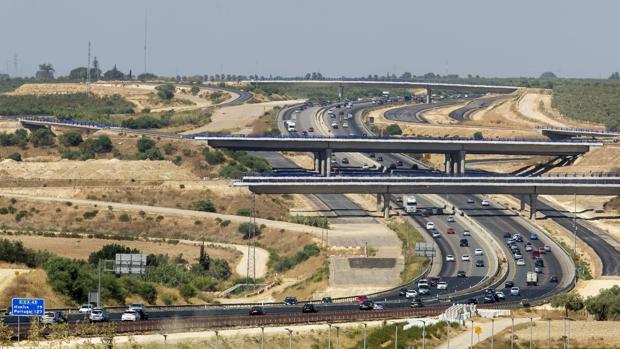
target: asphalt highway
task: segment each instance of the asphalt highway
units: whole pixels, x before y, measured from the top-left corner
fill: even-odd
[[[462,107],[452,111],[449,113],[449,117],[458,121],[465,121],[470,119],[470,115],[474,112],[482,109],[488,107],[492,103],[499,100],[511,98],[514,96],[510,95],[501,95],[499,96],[495,96],[483,97],[474,99],[469,103]]]

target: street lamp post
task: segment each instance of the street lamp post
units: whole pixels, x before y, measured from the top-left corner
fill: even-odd
[[[292,349],[292,336],[293,330],[292,330],[288,328],[284,329],[287,331],[288,331],[289,335],[289,349]]]
[[[491,329],[491,349],[495,349],[494,342],[494,318],[492,318],[491,321],[492,324]]]
[[[332,324],[330,323],[328,323],[328,329],[329,327],[328,334],[328,349],[331,349],[331,330]]]
[[[397,349],[398,347],[398,324],[395,324],[395,336],[394,349]]]
[[[422,349],[425,349],[425,333],[426,321],[424,320],[417,320],[423,323],[422,336]]]
[[[364,328],[363,339],[363,349],[366,349],[367,347],[367,324],[365,323],[363,323]]]
[[[162,334],[162,335],[164,338],[164,349],[167,349],[167,336],[169,335],[165,334]]]
[[[261,328],[261,349],[264,349],[264,329],[266,328],[262,327]]]
[[[530,319],[530,336],[529,345],[529,349],[532,349],[532,333],[533,319],[532,317],[528,318]]]
[[[512,324],[511,329],[511,333],[510,348],[513,349],[514,349],[514,316],[512,316],[511,319]]]
[[[474,327],[474,323],[473,319],[470,319],[471,324],[471,328],[470,343],[470,349],[474,348],[473,347],[473,343]]]
[[[215,333],[216,341],[215,348],[218,349],[219,347],[219,333],[218,331],[214,331]]]
[[[334,326],[336,330],[336,349],[340,349],[339,342],[339,333],[340,327],[338,326]]]
[[[548,349],[551,349],[551,318],[548,318]]]

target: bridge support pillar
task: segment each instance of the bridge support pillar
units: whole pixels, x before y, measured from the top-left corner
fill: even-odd
[[[344,85],[340,85],[339,88],[339,97],[340,99],[344,99],[345,95],[345,89]]]
[[[537,195],[535,194],[531,194],[529,195],[530,207],[530,219],[536,219],[537,207]]]
[[[313,171],[315,171],[319,173],[321,173],[321,164],[322,166],[321,160],[321,156],[319,152],[315,152],[313,153],[314,157],[314,167]]]
[[[448,153],[444,154],[445,157],[444,164],[445,173],[447,174],[451,174],[452,172],[452,164],[453,166],[452,158],[452,154]]]
[[[430,87],[428,87],[426,88],[427,92],[426,99],[426,103],[429,104],[432,102],[432,88]]]
[[[324,172],[323,170],[323,175],[327,177],[331,176],[331,162],[332,150],[330,149],[326,149],[323,154],[323,166]]]
[[[389,219],[389,193],[383,193],[383,205],[384,219]]]
[[[520,211],[526,210],[525,209],[525,200],[524,196],[520,196]]]
[[[382,200],[382,195],[381,193],[377,193],[376,195],[377,201],[377,212],[381,211],[382,207],[381,208]]]
[[[464,175],[465,171],[465,162],[466,152],[464,151],[459,151],[457,154],[457,160],[456,158],[457,166],[457,175],[461,176]]]

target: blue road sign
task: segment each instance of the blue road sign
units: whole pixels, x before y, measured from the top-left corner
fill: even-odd
[[[37,298],[13,298],[12,303],[11,314],[14,316],[43,316],[45,312],[45,300]]]

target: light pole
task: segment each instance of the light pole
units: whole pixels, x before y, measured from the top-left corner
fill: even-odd
[[[564,317],[564,329],[563,344],[563,348],[566,349],[567,347],[567,320],[566,322],[567,318],[568,317]]]
[[[367,324],[365,323],[363,323],[364,328],[363,337],[363,349],[366,349],[367,347]]]
[[[491,321],[492,324],[491,329],[491,349],[495,349],[494,342],[494,318],[492,318]]]
[[[339,342],[339,333],[340,327],[338,326],[334,326],[336,330],[336,349],[340,349]]]
[[[473,343],[474,327],[474,323],[473,319],[470,319],[471,324],[471,328],[470,343],[470,349],[474,348],[473,347]]]
[[[548,349],[551,349],[551,318],[549,318],[547,319],[548,323]]]
[[[327,324],[329,329],[328,332],[328,349],[331,349],[331,329],[332,325],[333,324],[329,323]]]
[[[450,349],[450,322],[448,319],[447,324],[447,349]]]
[[[425,349],[425,333],[426,321],[424,320],[417,320],[423,323],[422,336],[422,349]]]
[[[167,349],[167,336],[169,335],[165,334],[162,334],[162,335],[164,339],[164,349]]]
[[[529,349],[532,349],[532,333],[533,319],[532,317],[528,318],[530,319],[530,336],[529,345]]]
[[[219,347],[219,333],[218,331],[214,331],[215,333],[216,340],[215,349],[218,349]]]
[[[513,349],[514,349],[514,316],[511,316],[511,320],[512,324],[511,329],[511,333],[510,348]]]
[[[266,328],[262,327],[261,328],[261,349],[264,349],[264,329]]]
[[[397,349],[398,347],[398,324],[395,324],[395,336],[394,349]]]
[[[284,329],[287,331],[288,331],[289,335],[289,349],[292,349],[292,336],[293,330],[292,330],[288,328]]]

